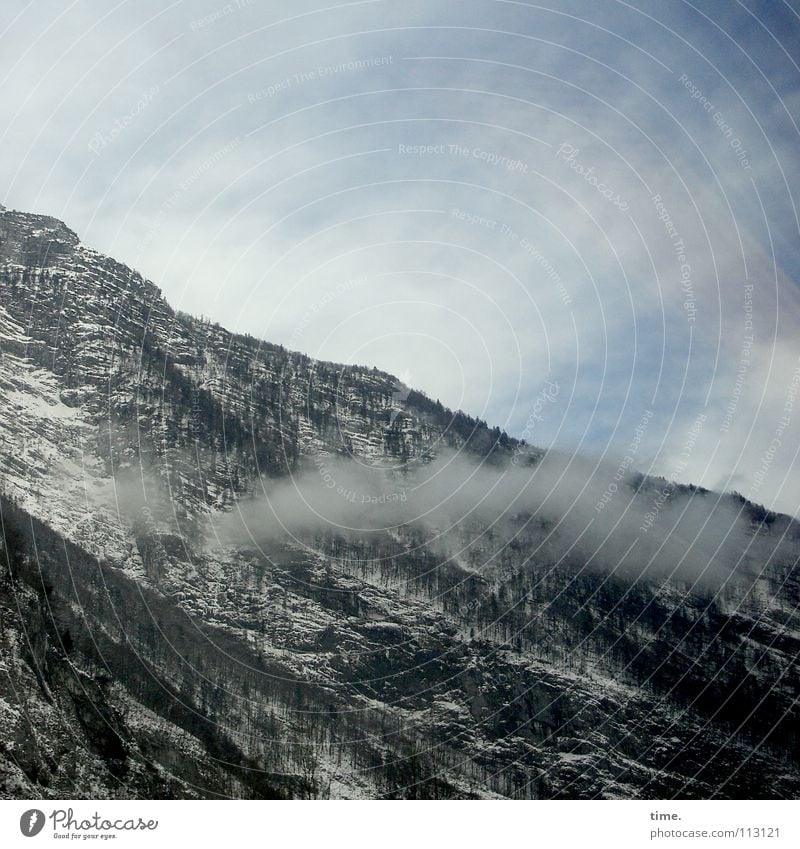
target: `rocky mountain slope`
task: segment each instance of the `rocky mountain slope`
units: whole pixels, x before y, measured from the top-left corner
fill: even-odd
[[[800,789],[797,661],[800,642],[797,523],[742,501],[690,488],[670,487],[664,514],[727,518],[736,535],[712,538],[703,521],[677,549],[711,551],[703,574],[684,568],[681,555],[638,536],[624,523],[597,536],[579,534],[539,497],[512,498],[494,517],[452,501],[453,468],[481,470],[481,498],[499,482],[546,471],[546,457],[463,413],[454,413],[378,370],[320,362],[171,310],[156,286],[123,265],[86,247],[56,219],[3,210],[0,214],[0,513],[3,525],[0,595],[0,795],[10,797],[476,798],[795,797]],[[425,475],[445,481],[423,522],[410,508]],[[646,502],[664,483],[632,475],[623,489]]]

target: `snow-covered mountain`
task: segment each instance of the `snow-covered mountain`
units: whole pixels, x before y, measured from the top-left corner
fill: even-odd
[[[587,531],[574,523],[576,501],[552,484],[553,468],[582,476],[582,465],[547,457],[462,412],[454,413],[377,369],[320,362],[172,310],[156,286],[122,264],[89,249],[60,220],[0,209],[0,500],[4,536],[0,595],[0,794],[6,797],[317,797],[466,798],[795,797],[800,789],[797,658],[800,645],[799,525],[739,499],[631,475]],[[654,502],[669,532],[641,531],[626,518]]]

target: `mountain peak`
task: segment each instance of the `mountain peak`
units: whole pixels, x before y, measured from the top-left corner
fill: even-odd
[[[4,259],[30,267],[44,268],[58,262],[58,258],[69,253],[81,243],[77,234],[62,221],[50,216],[17,211],[3,208],[0,211],[0,251]]]

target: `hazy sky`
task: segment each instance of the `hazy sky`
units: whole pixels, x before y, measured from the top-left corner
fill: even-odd
[[[1,204],[62,217],[90,245],[129,264],[157,283],[174,306],[325,359],[378,365],[434,396],[544,447],[586,451],[675,479],[744,492],[755,500],[795,514],[800,504],[800,226],[798,222],[800,87],[800,11],[797,3],[676,0],[530,3],[507,0],[375,0],[327,5],[314,0],[138,2],[5,0],[0,7]]]

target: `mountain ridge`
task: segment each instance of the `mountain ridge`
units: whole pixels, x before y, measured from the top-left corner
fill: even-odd
[[[595,543],[582,550],[570,533],[568,504],[542,512],[536,491],[496,518],[456,505],[427,522],[385,521],[372,500],[394,494],[388,515],[404,516],[399,503],[427,468],[458,492],[463,480],[447,472],[461,455],[490,470],[474,484],[481,498],[500,484],[514,449],[525,448],[532,468],[547,474],[547,457],[486,424],[411,391],[400,401],[394,377],[378,370],[320,362],[171,310],[157,286],[123,265],[88,248],[58,219],[3,210],[0,220],[0,516],[3,520],[5,574],[0,589],[7,682],[0,690],[0,726],[13,747],[0,750],[0,792],[10,797],[172,797],[611,798],[720,795],[789,796],[800,790],[796,667],[800,643],[797,524],[783,516],[688,487],[674,487],[663,513],[672,518],[688,505],[699,517],[727,521],[737,533],[706,580],[663,560],[645,569],[654,544],[643,538],[629,557]],[[265,531],[264,494],[274,507],[287,480],[304,497],[329,487],[339,496],[340,520]],[[656,483],[639,475],[625,482],[630,499]],[[365,530],[347,530],[345,518],[373,519]],[[85,759],[70,757],[68,740],[78,740]],[[697,557],[719,543],[712,535]]]

